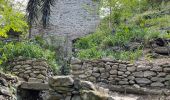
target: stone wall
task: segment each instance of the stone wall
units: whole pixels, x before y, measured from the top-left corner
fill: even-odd
[[[109,86],[114,85],[124,85],[133,86],[135,85],[143,87],[169,87],[170,83],[170,62],[162,64],[152,64],[152,63],[145,65],[132,64],[129,62],[123,61],[119,61],[106,59],[102,59],[100,60],[94,60],[90,61],[86,60],[86,61],[73,60],[71,65],[72,71],[73,76],[80,79],[85,80],[91,81],[97,83],[105,83],[109,85]]]
[[[10,65],[9,63],[10,67],[10,68],[13,74],[14,74],[25,81],[32,81],[36,80],[37,81],[44,82],[49,79],[47,78],[50,77],[52,74],[52,72],[46,61],[47,60],[41,59],[27,59],[21,58],[17,58],[13,61],[11,61]]]
[[[46,36],[54,36],[58,35],[64,36],[66,32],[67,33],[68,33],[70,38],[73,39],[74,39],[78,38],[95,31],[96,28],[100,21],[98,13],[98,3],[93,1],[94,0],[55,0],[55,3],[53,7],[52,7],[50,19],[50,24],[48,28],[47,29],[43,29],[40,25],[36,25],[32,30],[32,33],[35,34],[40,33],[38,34],[45,33]]]

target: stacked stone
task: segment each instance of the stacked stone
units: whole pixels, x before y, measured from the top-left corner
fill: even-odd
[[[129,85],[131,86],[138,85],[142,87],[148,87],[146,86],[157,87],[169,87],[170,83],[169,84],[170,78],[170,74],[169,76],[170,70],[170,63],[166,63],[162,65],[156,65],[152,64],[148,65],[139,65],[131,64],[130,62],[117,60],[103,59],[101,60],[96,60],[88,61],[90,60],[83,61],[77,60],[72,62],[71,69],[72,67],[72,73],[75,78],[79,78],[83,80],[87,80],[98,83],[104,83],[114,85]]]
[[[113,97],[109,96],[108,91],[109,90],[100,87],[100,89],[92,83],[88,81],[81,81],[77,79],[73,80],[74,79],[69,76],[54,76],[49,79],[49,86],[50,86],[52,90],[50,91],[49,92],[47,97],[43,97],[42,96],[43,100],[114,100]]]
[[[16,77],[2,73],[1,71],[0,74],[0,100],[16,100],[17,99],[16,94],[16,87],[18,82],[17,77]]]
[[[10,68],[12,69],[12,72],[20,78],[24,79],[26,81],[32,81],[36,80],[40,82],[40,81],[42,82],[48,79],[48,77],[52,75],[52,73],[50,71],[47,63],[46,60],[40,59],[17,59],[13,61]]]

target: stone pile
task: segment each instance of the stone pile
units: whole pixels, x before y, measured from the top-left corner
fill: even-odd
[[[10,67],[12,71],[12,73],[13,73],[17,76],[22,79],[24,79],[24,81],[32,81],[36,80],[37,81],[42,82],[48,79],[48,77],[52,75],[52,72],[49,67],[46,61],[47,60],[41,59],[25,59],[21,58],[19,59],[15,59],[15,60],[11,62]]]
[[[146,65],[136,65],[126,61],[121,61],[106,59],[96,60],[88,61],[90,60],[82,61],[78,60],[74,59],[76,60],[72,60],[71,69],[72,69],[72,73],[75,78],[80,78],[78,79],[86,80],[97,83],[105,83],[111,85],[125,85],[132,86],[137,85],[143,87],[169,87],[170,85],[169,80],[170,82],[170,74],[169,76],[170,70],[170,61],[169,63],[165,63],[161,65],[152,65],[154,64]]]
[[[108,95],[108,90],[104,89],[105,88],[100,89],[95,86],[95,85],[90,82],[86,81],[81,81],[77,79],[73,80],[70,76],[54,76],[49,79],[49,86],[50,86],[52,90],[50,91],[49,91],[48,95],[49,95],[48,97],[44,97],[44,100],[114,100],[113,98]]]
[[[18,81],[17,78],[10,75],[5,74],[0,72],[0,100],[17,100],[16,95],[16,89]]]

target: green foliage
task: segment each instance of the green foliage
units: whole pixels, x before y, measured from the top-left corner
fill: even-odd
[[[78,50],[77,54],[76,56],[82,59],[94,59],[108,56],[114,58],[114,59],[131,60],[131,61],[136,60],[141,56],[142,56],[142,48],[152,39],[161,37],[162,38],[170,38],[169,31],[164,30],[164,28],[168,28],[170,24],[169,23],[169,8],[168,4],[170,3],[164,4],[164,7],[159,7],[159,11],[156,6],[155,8],[150,8],[150,3],[148,3],[148,0],[100,0],[101,4],[101,7],[107,8],[111,11],[107,16],[103,18],[98,28],[94,33],[80,39],[76,41],[75,46]],[[132,42],[137,42],[142,44],[141,48],[139,48],[135,50],[127,50],[125,49],[127,45]],[[118,51],[115,51],[111,48],[115,48],[113,47],[117,47],[122,48]],[[112,30],[116,30],[113,33]]]
[[[21,56],[27,58],[41,58],[46,59],[53,69],[55,70],[57,69],[57,65],[55,59],[55,52],[51,52],[50,50],[43,49],[38,45],[35,44],[31,42],[22,42],[14,43],[12,42],[10,43],[5,44],[1,43],[0,45],[1,49],[0,47],[0,65],[6,64],[7,62],[16,58],[17,57]]]
[[[25,16],[22,12],[18,11],[17,11],[13,8],[11,6],[10,2],[6,0],[1,0],[0,3],[0,16],[1,14],[2,18],[0,18],[0,36],[3,37],[7,37],[7,34],[6,33],[11,29],[12,29],[17,32],[22,32],[24,34],[28,33],[27,32],[28,25],[27,24],[24,17]]]

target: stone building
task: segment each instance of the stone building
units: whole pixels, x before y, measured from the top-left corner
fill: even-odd
[[[50,24],[48,28],[44,30],[40,24],[35,26],[32,30],[32,32],[33,34],[42,33],[40,34],[44,33],[44,37],[50,42],[53,40],[47,37],[52,37],[55,42],[50,44],[56,45],[56,39],[58,39],[60,35],[60,37],[64,37],[67,35],[69,41],[68,42],[70,47],[67,49],[70,49],[72,43],[71,41],[75,39],[79,38],[90,33],[94,32],[96,28],[100,21],[97,9],[98,9],[98,2],[97,2],[93,0],[56,0],[54,6],[52,7],[50,20]]]

